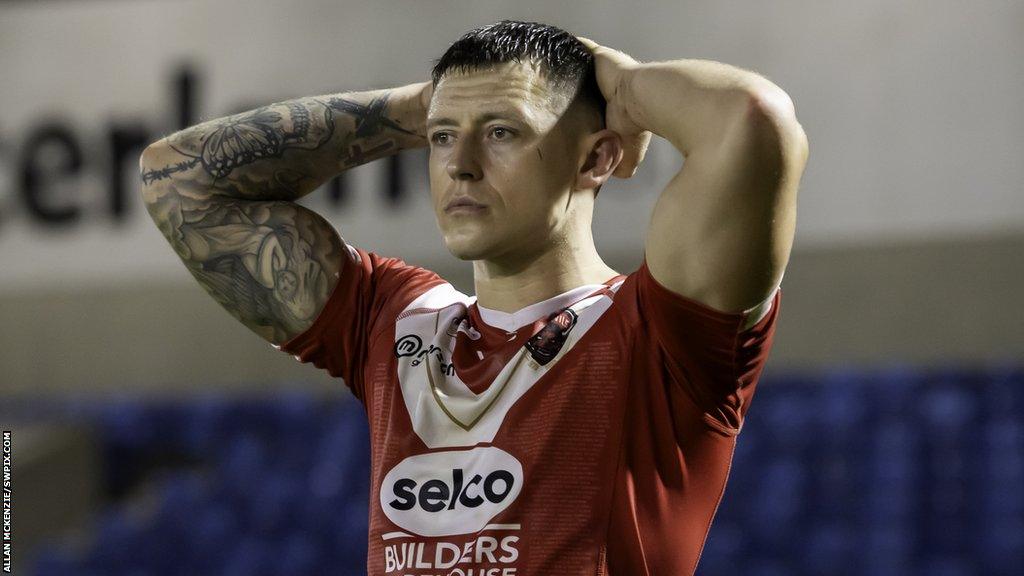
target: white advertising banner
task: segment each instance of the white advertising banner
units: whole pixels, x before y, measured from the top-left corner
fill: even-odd
[[[137,160],[143,146],[186,125],[289,98],[350,90],[376,89],[427,80],[434,59],[466,29],[505,18],[548,22],[633,54],[642,61],[681,58],[714,59],[761,72],[791,94],[811,144],[811,158],[802,186],[796,248],[840,242],[870,243],[907,238],[1024,228],[1023,162],[1024,136],[1016,119],[1024,85],[1024,42],[1014,25],[1022,15],[1020,3],[984,2],[986,9],[963,11],[956,2],[858,3],[567,2],[327,1],[285,2],[246,1],[94,0],[90,1],[3,3],[0,19],[0,291],[50,286],[112,285],[130,281],[191,279],[141,206]],[[428,200],[425,149],[359,167],[302,201],[331,220],[350,244],[426,266],[451,258],[442,244]],[[683,162],[672,146],[657,138],[636,177],[604,186],[598,202],[594,236],[602,253],[640,252],[653,200]]]

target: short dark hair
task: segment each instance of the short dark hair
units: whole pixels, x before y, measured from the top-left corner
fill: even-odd
[[[435,89],[442,76],[450,71],[470,72],[513,61],[518,62],[528,61],[536,63],[551,88],[566,95],[570,104],[577,102],[593,108],[599,113],[601,126],[604,127],[606,102],[597,84],[593,53],[573,35],[557,27],[540,23],[504,20],[472,29],[450,46],[435,63],[432,72],[432,81]]]

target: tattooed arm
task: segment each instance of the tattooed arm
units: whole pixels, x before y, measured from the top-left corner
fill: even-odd
[[[308,97],[279,103],[190,127],[150,145],[140,159],[144,203],[155,223],[201,286],[237,319],[269,342],[282,343],[311,326],[337,282],[344,241],[329,223],[317,214],[293,202],[344,170],[409,148],[426,147],[424,123],[431,91],[429,82],[385,90]]]

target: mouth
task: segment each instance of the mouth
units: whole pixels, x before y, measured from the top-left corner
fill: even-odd
[[[472,200],[467,197],[460,197],[449,201],[445,208],[445,212],[449,214],[458,213],[465,213],[470,214],[482,212],[487,209],[487,206]]]

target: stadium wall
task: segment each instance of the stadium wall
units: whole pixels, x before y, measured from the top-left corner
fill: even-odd
[[[289,97],[392,86],[425,79],[434,58],[468,28],[505,18],[550,22],[648,61],[680,57],[713,59],[760,72],[789,92],[811,143],[811,157],[801,185],[796,243],[787,274],[777,345],[769,369],[849,363],[968,361],[1021,356],[1024,338],[1014,307],[1024,283],[1024,193],[1024,141],[1019,104],[1024,87],[1023,3],[985,0],[966,10],[953,0],[738,4],[664,0],[644,4],[643,11],[622,2],[381,2],[161,1],[94,0],[78,2],[4,2],[0,8],[0,350],[0,392],[176,386],[240,386],[270,379],[307,380],[330,388],[330,380],[274,351],[223,312],[197,286],[141,208],[137,156],[146,143],[188,125]],[[441,242],[428,201],[423,150],[357,168],[302,201],[334,222],[348,242],[436,270],[466,292],[472,290],[468,264],[451,259]],[[622,273],[635,270],[655,196],[682,164],[677,152],[658,138],[635,178],[605,185],[594,224],[598,250]]]

